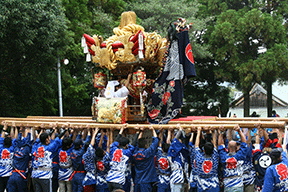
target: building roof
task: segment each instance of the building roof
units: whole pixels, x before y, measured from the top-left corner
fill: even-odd
[[[263,94],[263,95],[267,96],[267,90],[265,90],[262,86],[257,83],[256,82],[250,91],[249,94],[250,97],[256,94],[257,95]],[[236,107],[244,102],[244,95],[242,92],[239,96],[239,92],[237,96],[230,104],[230,106]],[[274,95],[272,95],[272,101],[276,103],[281,106],[286,107],[288,106],[288,103],[282,100]]]

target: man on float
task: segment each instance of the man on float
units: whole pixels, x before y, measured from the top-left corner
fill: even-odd
[[[105,90],[104,95],[107,98],[114,98],[123,97],[127,97],[129,94],[128,86],[131,79],[132,74],[130,72],[129,74],[126,81],[124,85],[121,85],[117,80],[109,81],[108,82],[108,83]]]

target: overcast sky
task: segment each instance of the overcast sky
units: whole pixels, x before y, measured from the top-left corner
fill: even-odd
[[[272,91],[273,95],[274,95],[279,98],[285,101],[286,102],[288,102],[288,85],[283,85],[285,86],[278,85],[278,82],[277,82],[275,83],[274,83],[272,87]]]

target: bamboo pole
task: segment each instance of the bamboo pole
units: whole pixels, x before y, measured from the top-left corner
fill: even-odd
[[[205,125],[214,124],[237,124],[242,128],[256,128],[259,123],[261,124],[261,128],[285,128],[286,122],[284,121],[280,122],[280,121],[275,122],[271,121],[170,121],[169,124],[176,124],[180,123],[182,127],[182,124],[207,124]]]

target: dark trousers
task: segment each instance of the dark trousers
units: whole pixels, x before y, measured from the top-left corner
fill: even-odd
[[[24,192],[28,191],[27,183],[27,179],[22,178],[19,173],[13,172],[8,181],[7,187],[8,191],[9,192]]]
[[[135,190],[133,191],[138,192],[152,192],[152,183],[146,183],[144,184],[135,184]]]
[[[123,186],[120,184],[111,182],[107,182],[107,184],[110,192],[111,191],[118,189],[123,189]]]
[[[58,178],[58,170],[60,169],[53,167],[52,171],[53,175],[52,180],[52,192],[57,192],[58,190],[59,185]]]
[[[75,173],[71,181],[72,181],[72,191],[75,192],[83,192],[84,188],[83,190],[83,186],[82,183],[85,177],[85,173]]]
[[[0,177],[0,192],[4,192],[7,186],[8,180],[9,180],[9,176],[7,177]]]
[[[50,179],[44,179],[32,178],[33,185],[34,187],[34,191],[39,192],[52,192],[52,180]]]

